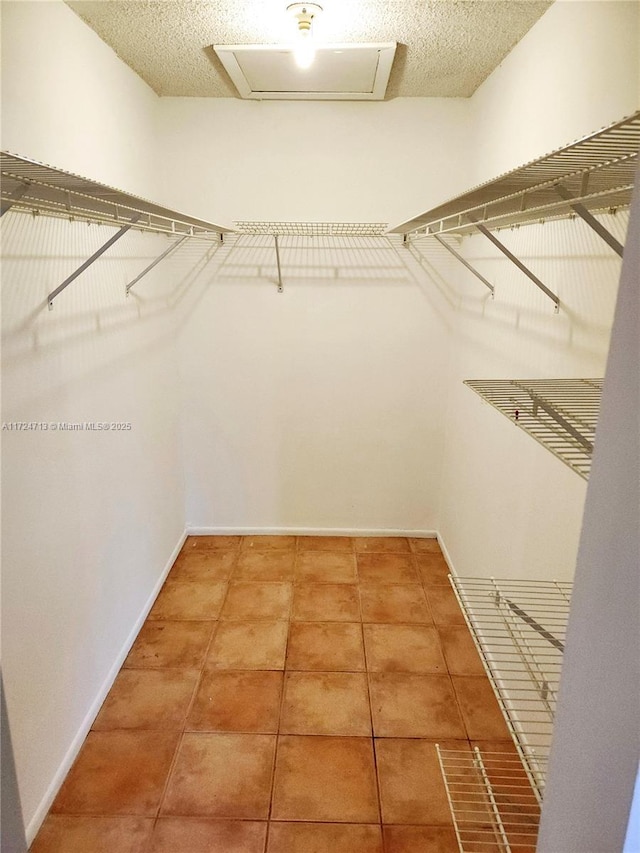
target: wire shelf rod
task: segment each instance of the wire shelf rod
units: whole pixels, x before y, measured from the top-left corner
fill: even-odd
[[[537,204],[522,205],[522,201],[531,200],[533,192],[539,192],[541,188],[533,188],[522,191],[488,202],[484,202],[459,212],[428,222],[424,222],[408,233],[412,235],[424,229],[426,236],[435,236],[436,230],[440,233],[452,233],[456,234],[473,233],[473,218],[481,214],[479,218],[482,223],[493,230],[511,226],[543,221],[552,218],[566,218],[577,214],[572,205],[579,204],[596,212],[602,212],[611,207],[628,207],[634,184],[632,180],[608,188],[573,197],[571,202],[557,197],[557,180],[544,185],[544,189],[553,190],[544,201],[540,200]],[[488,208],[503,205],[510,201],[516,202],[521,201],[516,210],[510,209],[499,212],[489,213]]]
[[[450,580],[484,667],[508,726],[535,795],[541,801],[549,752],[569,608],[571,583],[555,581],[522,581],[507,579],[454,578],[450,575]]]
[[[85,220],[114,225],[125,225],[136,218],[136,228],[162,233],[195,234],[217,236],[229,229],[176,211],[131,194],[51,166],[7,152],[0,152],[0,168],[2,175],[1,195],[4,202],[8,202],[17,188],[27,186],[21,197],[13,202],[12,211],[39,214],[60,218]]]
[[[570,204],[581,204],[590,211],[603,209],[603,202],[608,201],[609,206],[620,207],[629,205],[640,144],[640,111],[611,125],[502,175],[430,210],[391,230],[395,233],[409,233],[422,229],[437,228],[439,232],[450,231],[467,234],[472,229],[465,217],[484,211],[482,218],[486,226],[491,228],[537,221],[541,218],[576,216]],[[572,201],[559,199],[555,187],[560,182],[572,196]]]
[[[235,227],[240,234],[282,236],[383,236],[389,227],[387,223],[326,222],[296,222],[274,221],[235,221]]]
[[[556,379],[552,380],[466,380],[465,384],[580,475],[586,479],[589,475],[600,403],[602,380],[594,379]]]
[[[540,808],[519,757],[513,753],[484,752],[479,749],[444,749],[437,743],[436,750],[459,849],[463,853],[480,853],[485,850],[513,853],[517,851],[535,853],[540,813]]]

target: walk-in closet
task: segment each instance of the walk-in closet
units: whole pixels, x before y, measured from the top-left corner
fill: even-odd
[[[635,0],[393,0],[326,0],[309,4],[256,0],[3,0],[1,172],[2,422],[2,850],[23,853],[640,853],[640,638],[639,522],[640,4]]]

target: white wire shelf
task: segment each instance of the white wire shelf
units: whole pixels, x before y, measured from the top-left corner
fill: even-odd
[[[6,152],[0,152],[2,212],[11,211],[119,226],[131,225],[137,229],[180,236],[215,238],[230,230],[219,225],[186,215],[130,194],[63,170]]]
[[[464,383],[583,478],[588,479],[590,471],[597,422],[600,406],[603,380],[599,378],[586,379],[518,380],[468,380]]]
[[[265,234],[273,236],[382,236],[388,228],[388,223],[323,222],[246,221],[235,221],[236,230],[241,233],[254,235]]]
[[[464,578],[450,576],[450,580],[527,774],[536,798],[542,801],[564,646],[572,586],[571,582]]]
[[[517,754],[498,752],[482,752],[478,749],[456,750],[444,749],[436,745],[437,752],[454,823],[458,843],[461,853],[535,853],[540,813],[539,805]]]
[[[609,126],[487,182],[392,229],[396,233],[453,233],[461,235],[474,232],[478,221],[489,230],[516,225],[576,215],[576,204],[589,211],[602,211],[629,206],[640,147],[640,111]]]

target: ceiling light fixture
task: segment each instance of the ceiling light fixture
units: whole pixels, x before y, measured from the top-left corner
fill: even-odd
[[[297,36],[293,51],[296,64],[301,69],[308,69],[314,61],[316,51],[313,39],[313,19],[322,12],[322,7],[315,3],[294,3],[287,6],[287,11],[295,20]]]

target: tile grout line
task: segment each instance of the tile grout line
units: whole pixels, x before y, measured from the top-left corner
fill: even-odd
[[[202,622],[214,622],[202,659],[197,676],[178,736],[177,743],[169,768],[161,796],[154,816],[150,815],[147,818],[153,822],[150,833],[143,843],[142,849],[150,853],[152,843],[161,815],[161,810],[165,801],[170,783],[187,730],[187,723],[202,683],[207,665],[207,661],[211,648],[220,626],[220,617],[216,620],[165,620],[179,622],[189,621]],[[264,853],[268,847],[269,841],[269,827],[271,822],[275,790],[275,780],[279,739],[281,735],[282,720],[285,697],[285,686],[287,671],[287,659],[291,627],[293,623],[293,609],[298,560],[299,556],[304,552],[300,546],[300,537],[296,537],[293,551],[294,557],[294,578],[291,588],[292,593],[288,606],[287,630],[284,653],[284,661],[282,673],[282,686],[279,705],[278,723],[274,741],[269,806],[264,842],[262,849]],[[363,582],[360,578],[358,567],[358,558],[359,554],[356,550],[355,540],[351,538],[351,553],[354,557],[358,595],[359,618],[366,682],[371,730],[371,740],[376,778],[376,785],[379,813],[379,819],[377,825],[381,827],[381,839],[384,849],[388,849],[382,831],[383,816],[380,783],[380,778],[378,770],[376,748],[376,738],[373,719],[373,702],[370,687],[370,680],[372,672],[369,668],[364,629],[365,624],[363,615],[361,589]],[[417,574],[420,587],[431,619],[431,624],[436,632],[438,646],[443,654],[442,645],[438,628],[447,626],[439,626],[435,621],[428,598],[427,590],[431,585],[427,584],[417,565],[418,554],[414,551],[410,542],[411,552],[411,563]],[[226,582],[226,590],[219,611],[220,616],[226,603],[230,588],[242,554],[242,538],[239,545],[235,550],[235,556],[233,564]],[[448,663],[443,653],[447,675],[452,688],[460,718],[467,733],[466,742],[470,744],[471,740],[467,727],[465,718],[460,708],[458,697]],[[165,672],[169,670],[184,672],[194,668],[184,665],[180,667],[142,667],[142,671]],[[199,816],[179,815],[167,815],[181,820],[191,817],[195,819]],[[432,738],[416,737],[409,740],[436,740]],[[215,553],[218,549],[201,549],[206,553],[210,550]],[[179,555],[171,569],[172,572],[180,556]],[[328,550],[324,553],[341,553]],[[407,553],[405,552],[379,552],[382,553]],[[360,556],[370,553],[378,552],[363,552]],[[487,678],[483,674],[476,678]],[[245,620],[261,622],[265,620]],[[268,583],[263,580],[258,583]],[[406,624],[404,623],[388,623],[392,624]],[[323,619],[313,621],[327,621]],[[333,583],[331,580],[325,583]],[[154,728],[147,731],[155,731]]]
[[[213,629],[205,650],[202,663],[194,692],[188,707],[183,728],[183,734],[186,730],[186,725],[201,685],[210,650],[218,631],[220,623],[220,617],[229,593],[231,577],[239,558],[240,548],[236,548],[236,556],[226,582],[226,590],[218,612],[218,616],[214,623]]]
[[[287,658],[289,642],[289,638],[293,612],[294,585],[292,582],[292,595],[289,606],[289,618],[287,622],[287,635],[285,644],[283,664],[283,672],[277,728],[275,736],[273,763],[271,778],[269,806],[267,818],[267,823],[264,846],[264,851],[268,850],[272,817],[273,806],[275,791],[275,781],[281,725],[286,686],[287,665]],[[298,559],[298,537],[296,537],[296,548],[294,558],[294,577],[295,579]]]
[[[468,740],[470,743],[469,733],[465,717],[460,706],[458,695],[451,674],[448,661],[444,654],[444,650],[440,639],[439,626],[436,622],[429,601],[427,590],[427,584],[422,574],[416,566],[420,577],[424,595],[427,602],[427,606],[431,615],[436,633],[436,637],[445,663],[446,670],[446,674],[449,680],[455,701],[459,717],[461,721]]]
[[[358,590],[358,601],[360,609],[360,619],[363,647],[363,653],[365,661],[366,686],[369,703],[369,709],[371,728],[371,745],[374,768],[377,801],[379,817],[378,824],[380,828],[380,839],[383,850],[385,846],[383,828],[383,817],[380,778],[378,767],[376,748],[376,742],[373,711],[371,687],[370,672],[365,640],[364,633],[364,614],[362,606],[361,587],[362,583],[358,567],[358,558],[356,553],[356,567]]]
[[[219,622],[219,617],[215,622],[205,650],[203,655],[198,677],[184,718],[181,732],[179,736],[175,752],[164,784],[162,793],[159,799],[155,817],[153,830],[150,838],[152,839],[159,819],[162,807],[166,798],[171,778],[176,766],[178,758],[184,739],[188,718],[194,703],[201,684],[208,654],[214,638],[217,633]],[[218,615],[220,616],[229,591],[229,581],[234,568],[232,568],[226,584],[226,591]],[[234,561],[234,566],[237,561],[239,552],[238,547]]]
[[[371,745],[376,788],[376,792],[379,818],[378,824],[380,827],[380,839],[384,850],[384,841],[382,823],[383,819],[382,812],[382,803],[376,749],[372,702],[370,683],[370,672],[364,633],[364,618],[361,605],[360,590],[360,581],[358,576],[358,591],[360,610],[360,621],[365,667],[365,677],[371,729]]]

